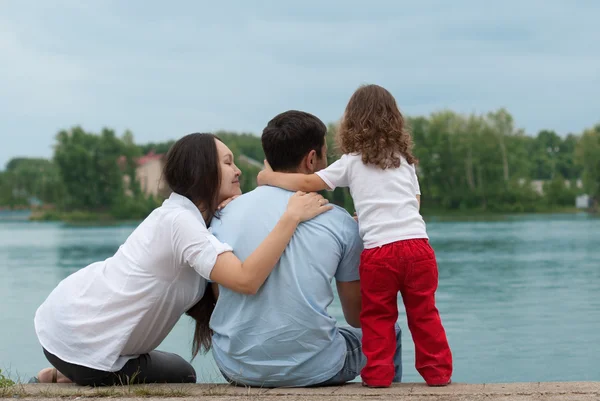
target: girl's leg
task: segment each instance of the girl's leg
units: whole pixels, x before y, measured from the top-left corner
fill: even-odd
[[[407,315],[408,324],[415,346],[416,368],[428,385],[436,386],[449,384],[452,373],[452,355],[435,301],[435,294],[438,284],[438,270],[434,252],[426,239],[418,240],[402,241],[403,245],[399,251],[403,253],[409,262],[407,268],[405,279],[401,288],[401,292]]]
[[[397,298],[399,283],[397,272],[394,268],[396,262],[388,245],[383,247],[365,250],[361,256],[360,275],[361,285],[362,307],[360,317],[363,335],[362,340],[362,350],[368,360],[361,373],[364,384],[373,387],[390,387],[395,375],[394,358],[397,346],[395,325],[398,317]]]

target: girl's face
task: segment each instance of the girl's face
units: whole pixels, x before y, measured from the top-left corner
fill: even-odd
[[[241,191],[239,178],[241,174],[241,172],[234,163],[234,157],[230,149],[222,142],[218,140],[214,140],[216,141],[221,177],[218,202],[220,203],[229,198],[236,195],[241,195]]]

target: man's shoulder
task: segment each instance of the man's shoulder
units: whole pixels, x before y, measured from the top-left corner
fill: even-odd
[[[276,204],[281,203],[286,204],[287,200],[291,195],[284,190],[278,188],[265,186],[261,186],[243,194],[228,204],[222,211],[223,215],[229,211],[241,208],[246,208],[250,206],[254,208],[267,207],[271,204]]]
[[[328,212],[324,213],[324,215],[329,215],[331,218],[342,221],[346,221],[348,219],[354,221],[354,220],[347,210],[337,205],[331,205],[334,207]]]
[[[231,225],[228,223],[238,222],[242,219],[245,220],[253,216],[259,215],[263,218],[268,218],[274,214],[272,212],[280,209],[285,210],[290,195],[286,195],[285,191],[271,187],[258,187],[253,190],[243,194],[229,203],[229,204],[219,211],[211,223],[215,228],[225,225]]]
[[[318,216],[312,220],[317,223],[322,224],[337,230],[343,229],[347,231],[358,232],[358,226],[356,222],[350,214],[343,208],[337,205],[331,205],[334,207],[332,209]]]

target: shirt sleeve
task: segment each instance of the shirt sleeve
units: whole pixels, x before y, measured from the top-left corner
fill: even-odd
[[[413,163],[413,165],[411,165],[411,173],[414,185],[415,185],[416,193],[416,195],[421,195],[419,182],[418,177],[416,173],[416,167]]]
[[[230,245],[220,242],[214,235],[213,236],[197,217],[186,213],[181,213],[173,220],[172,240],[173,238],[173,250],[182,263],[187,264],[195,270],[199,275],[210,281],[210,275],[219,255],[225,252],[233,251]]]
[[[342,155],[342,157],[338,160],[333,163],[326,168],[315,173],[326,183],[330,190],[333,190],[337,187],[347,187],[349,186],[347,169],[348,165],[348,159],[346,155]]]
[[[336,272],[335,277],[338,282],[345,282],[358,281],[360,277],[359,272],[360,256],[363,250],[363,243],[358,230],[358,225],[354,219],[348,215],[344,222],[343,229],[343,255]]]

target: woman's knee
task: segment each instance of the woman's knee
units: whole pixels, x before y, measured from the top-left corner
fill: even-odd
[[[186,362],[187,364],[183,372],[183,381],[181,382],[188,383],[196,383],[197,379],[197,377],[196,372],[192,365]]]
[[[180,356],[175,354],[173,354],[168,357],[173,361],[169,364],[172,366],[172,371],[177,377],[177,382],[188,383],[196,383],[197,379],[196,372],[194,368],[190,363]]]

